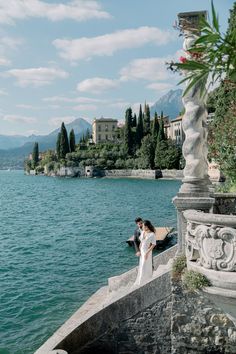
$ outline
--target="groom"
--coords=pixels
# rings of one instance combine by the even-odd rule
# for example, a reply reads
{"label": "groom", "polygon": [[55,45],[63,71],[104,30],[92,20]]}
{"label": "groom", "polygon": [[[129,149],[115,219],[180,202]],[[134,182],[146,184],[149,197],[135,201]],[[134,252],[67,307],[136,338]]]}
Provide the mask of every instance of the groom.
{"label": "groom", "polygon": [[139,240],[142,230],[143,226],[143,222],[142,218],[138,217],[135,220],[135,222],[137,226],[136,230],[134,232],[134,245],[136,253],[136,256],[140,256],[140,252],[139,248],[140,242],[140,238]]}

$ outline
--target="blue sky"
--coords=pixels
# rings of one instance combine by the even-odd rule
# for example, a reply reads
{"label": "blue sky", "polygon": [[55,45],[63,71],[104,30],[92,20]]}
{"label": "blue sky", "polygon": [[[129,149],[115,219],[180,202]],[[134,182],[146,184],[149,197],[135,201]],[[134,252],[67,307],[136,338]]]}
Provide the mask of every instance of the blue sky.
{"label": "blue sky", "polygon": [[[176,18],[177,13],[187,11],[210,10],[210,0],[78,0],[71,1],[61,0],[0,0],[0,134],[15,135],[46,134],[58,127],[62,121],[69,122],[78,117],[83,117],[89,121],[102,116],[123,119],[125,110],[129,105],[135,111],[140,103],[146,101],[151,104],[170,89],[175,89],[179,78],[167,71],[164,62],[179,58],[182,45],[182,40],[172,26]],[[219,15],[222,31],[226,31],[229,12],[234,0],[215,0],[214,4]]]}

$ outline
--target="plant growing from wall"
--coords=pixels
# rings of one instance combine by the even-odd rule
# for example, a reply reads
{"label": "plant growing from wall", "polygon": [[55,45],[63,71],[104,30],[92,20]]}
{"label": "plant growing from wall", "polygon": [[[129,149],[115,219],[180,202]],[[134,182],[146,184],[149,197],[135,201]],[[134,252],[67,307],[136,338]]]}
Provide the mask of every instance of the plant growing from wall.
{"label": "plant growing from wall", "polygon": [[191,291],[198,290],[211,285],[210,281],[202,274],[191,270],[187,270],[187,269],[183,272],[182,276],[182,280],[184,287]]}
{"label": "plant growing from wall", "polygon": [[180,278],[183,272],[187,265],[186,256],[184,255],[180,255],[176,257],[175,257],[173,261],[172,268],[172,276],[176,279]]}

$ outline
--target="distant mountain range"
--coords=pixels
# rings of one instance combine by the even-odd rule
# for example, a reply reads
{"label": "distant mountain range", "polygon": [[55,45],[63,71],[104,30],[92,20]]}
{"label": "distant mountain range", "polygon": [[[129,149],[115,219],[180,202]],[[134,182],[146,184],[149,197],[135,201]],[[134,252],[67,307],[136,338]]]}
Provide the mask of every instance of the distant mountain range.
{"label": "distant mountain range", "polygon": [[[32,135],[28,137],[22,136],[8,136],[0,135],[0,169],[11,168],[23,168],[23,164],[24,160],[32,151],[34,143],[37,142],[39,143],[39,150],[44,151],[48,149],[55,149],[58,132],[60,131],[60,128],[53,130],[49,135]],[[68,124],[65,124],[69,135],[70,129],[74,129],[76,140],[77,143],[80,138],[88,129],[91,131],[91,124],[83,118],[79,118]]]}
{"label": "distant mountain range", "polygon": [[166,94],[159,99],[155,104],[150,107],[150,110],[151,116],[154,116],[156,110],[159,116],[163,110],[165,116],[167,115],[172,119],[176,118],[180,113],[183,109],[182,96],[182,92],[181,88],[176,90],[171,90]]}

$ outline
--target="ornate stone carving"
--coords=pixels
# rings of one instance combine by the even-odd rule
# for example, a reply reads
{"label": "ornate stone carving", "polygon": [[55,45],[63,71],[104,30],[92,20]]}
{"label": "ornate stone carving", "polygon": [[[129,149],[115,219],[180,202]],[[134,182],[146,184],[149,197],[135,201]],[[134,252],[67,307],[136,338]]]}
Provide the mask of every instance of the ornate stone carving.
{"label": "ornate stone carving", "polygon": [[189,261],[197,261],[198,265],[203,267],[209,269],[224,271],[236,271],[236,229],[213,224],[209,225],[200,225],[189,220],[187,224],[186,241],[186,256]]}

